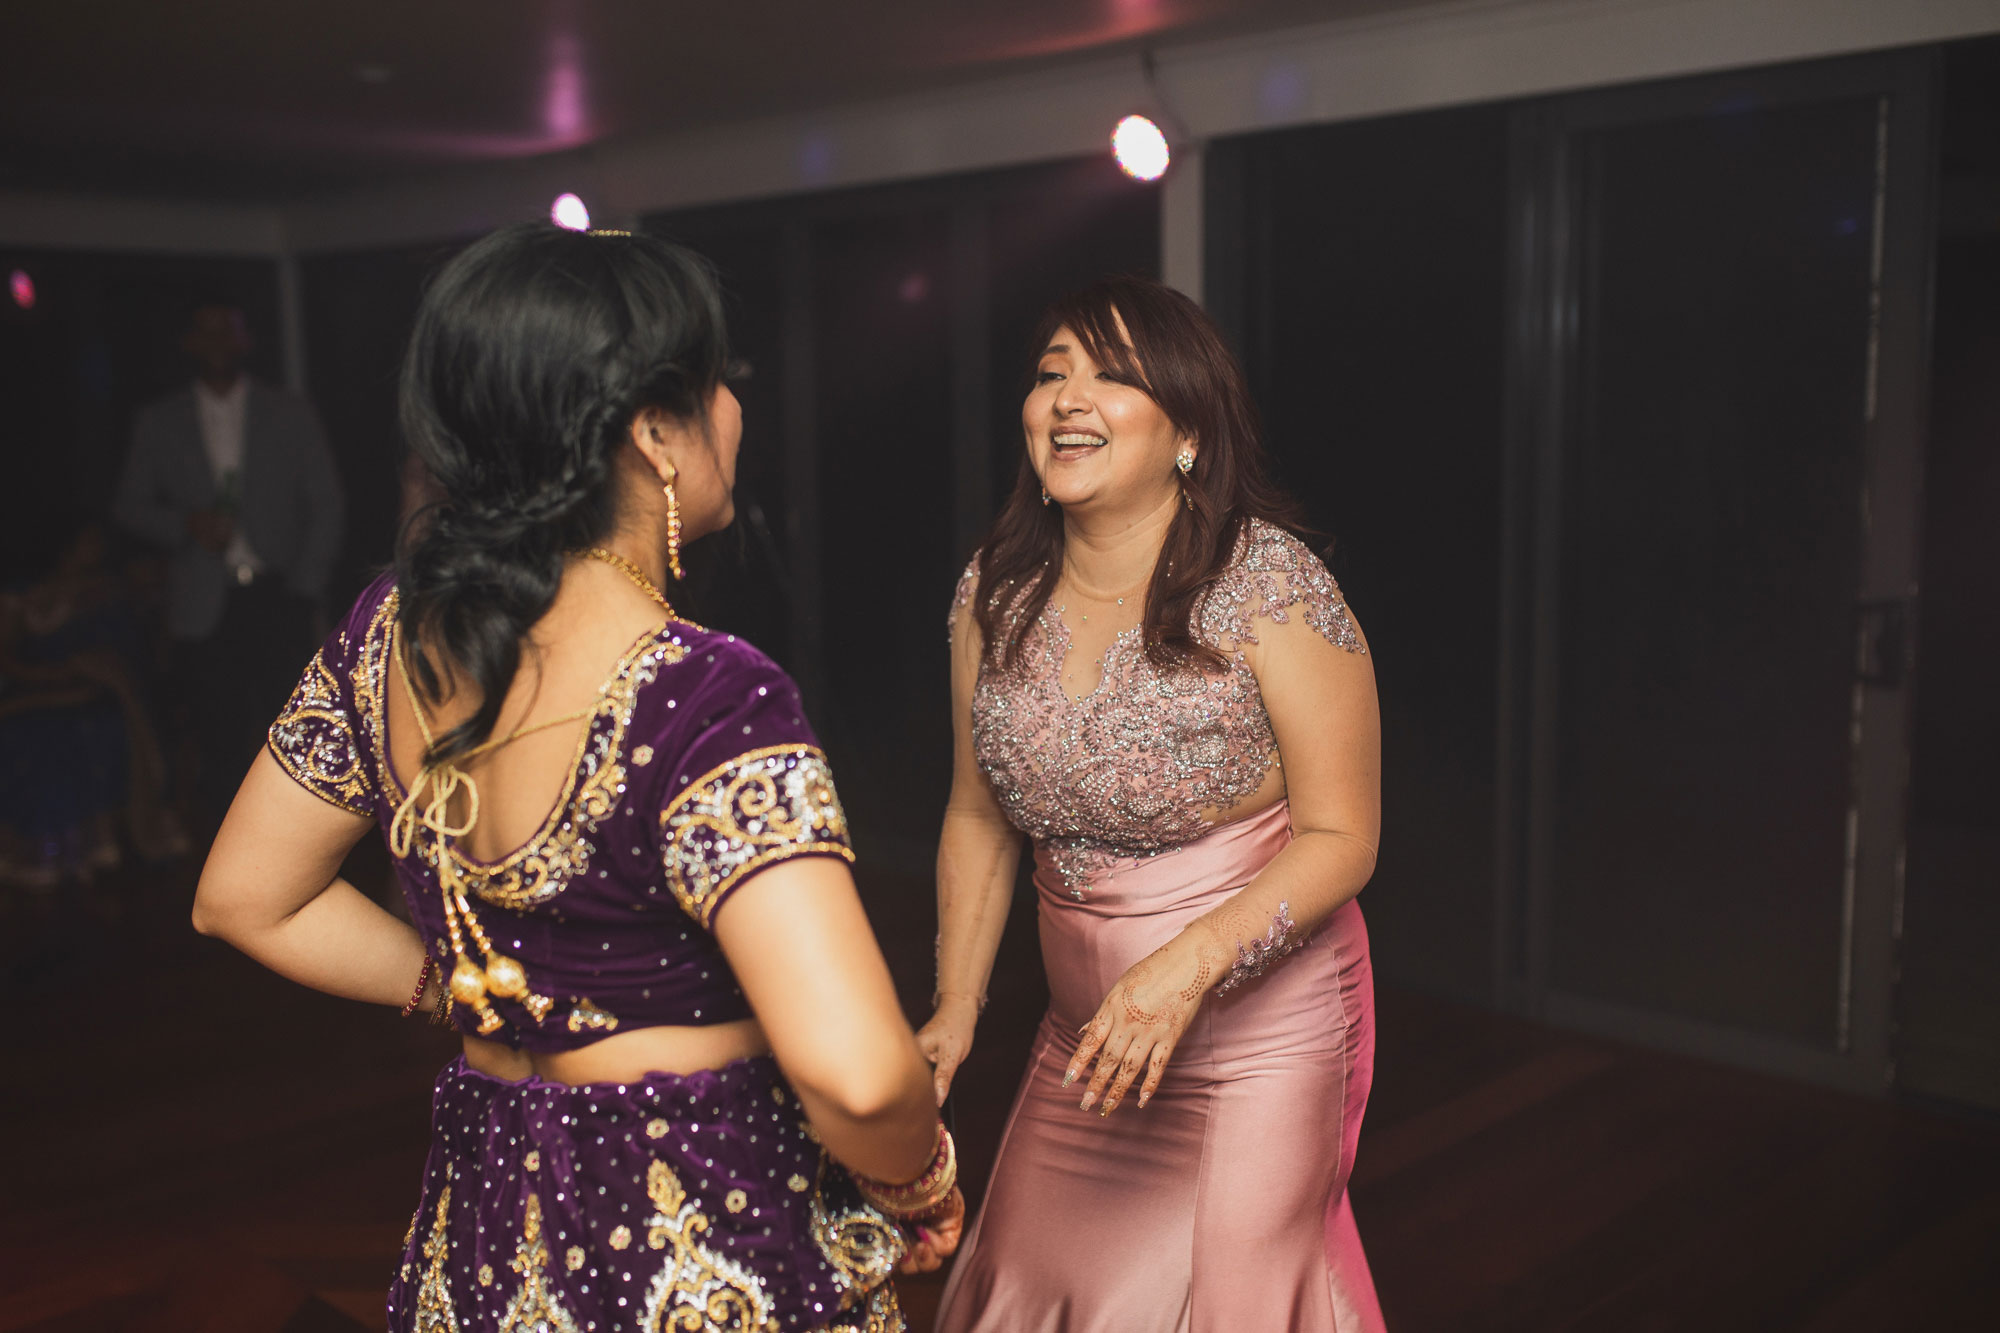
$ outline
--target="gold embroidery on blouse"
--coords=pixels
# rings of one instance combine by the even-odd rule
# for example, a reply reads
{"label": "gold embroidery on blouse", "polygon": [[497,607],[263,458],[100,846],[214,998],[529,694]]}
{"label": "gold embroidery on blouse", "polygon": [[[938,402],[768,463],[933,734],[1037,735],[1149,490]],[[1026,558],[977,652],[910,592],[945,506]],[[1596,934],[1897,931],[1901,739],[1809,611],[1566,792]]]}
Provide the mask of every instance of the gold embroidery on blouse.
{"label": "gold embroidery on blouse", "polygon": [[546,1271],[551,1257],[542,1233],[542,1214],[538,1196],[532,1193],[527,1198],[522,1240],[510,1265],[523,1279],[498,1324],[498,1333],[582,1333],[576,1321],[549,1289]]}
{"label": "gold embroidery on blouse", "polygon": [[668,1251],[665,1262],[650,1284],[640,1326],[647,1333],[667,1333],[671,1331],[740,1330],[744,1333],[778,1333],[779,1324],[761,1280],[740,1265],[702,1245],[700,1238],[711,1230],[710,1220],[699,1211],[671,1167],[655,1159],[648,1168],[647,1192],[658,1212],[647,1220],[649,1247]]}
{"label": "gold embroidery on blouse", "polygon": [[693,782],[660,814],[667,885],[685,910],[706,927],[722,896],[740,879],[766,866],[803,853],[830,852],[852,862],[847,823],[824,754],[812,746],[792,744],[753,750],[724,763]]}
{"label": "gold embroidery on blouse", "polygon": [[[565,786],[540,831],[507,857],[490,863],[468,857],[450,841],[425,838],[419,855],[434,866],[440,853],[449,856],[480,900],[518,911],[550,900],[587,869],[597,825],[613,811],[626,783],[626,769],[620,758],[639,691],[656,678],[660,669],[685,659],[687,648],[664,637],[667,627],[647,634],[623,655],[605,683],[577,742]],[[400,799],[405,793],[387,755],[384,707],[399,593],[392,590],[371,622],[355,675],[356,711],[368,720],[380,791]]]}
{"label": "gold embroidery on blouse", "polygon": [[834,1283],[846,1306],[853,1296],[887,1284],[907,1245],[901,1230],[874,1208],[859,1202],[837,1212],[830,1207],[825,1196],[827,1166],[823,1157],[817,1182],[809,1206],[809,1227],[813,1239],[832,1267]]}
{"label": "gold embroidery on blouse", "polygon": [[619,1021],[616,1016],[596,1005],[587,998],[580,997],[577,1004],[572,1008],[566,1022],[567,1029],[574,1034],[587,1030],[613,1031],[618,1027]]}
{"label": "gold embroidery on blouse", "polygon": [[353,813],[367,815],[368,784],[363,769],[362,750],[354,734],[351,719],[340,705],[339,682],[326,664],[323,651],[315,655],[269,732],[269,748],[282,767],[303,787],[329,803]]}
{"label": "gold embroidery on blouse", "polygon": [[458,1327],[447,1275],[448,1248],[447,1233],[447,1217],[451,1194],[450,1185],[445,1185],[440,1192],[435,1219],[422,1248],[423,1257],[427,1262],[415,1298],[415,1328],[418,1333],[457,1333]]}

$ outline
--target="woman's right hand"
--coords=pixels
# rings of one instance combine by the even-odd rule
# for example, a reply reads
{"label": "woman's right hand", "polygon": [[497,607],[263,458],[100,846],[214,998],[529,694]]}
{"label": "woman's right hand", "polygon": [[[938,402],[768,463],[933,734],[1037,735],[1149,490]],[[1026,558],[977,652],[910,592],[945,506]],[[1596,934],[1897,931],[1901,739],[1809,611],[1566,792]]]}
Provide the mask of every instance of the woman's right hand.
{"label": "woman's right hand", "polygon": [[933,1067],[933,1084],[938,1105],[942,1106],[949,1092],[955,1074],[970,1051],[978,1016],[977,1004],[970,998],[948,993],[941,995],[936,1012],[917,1034],[918,1048]]}

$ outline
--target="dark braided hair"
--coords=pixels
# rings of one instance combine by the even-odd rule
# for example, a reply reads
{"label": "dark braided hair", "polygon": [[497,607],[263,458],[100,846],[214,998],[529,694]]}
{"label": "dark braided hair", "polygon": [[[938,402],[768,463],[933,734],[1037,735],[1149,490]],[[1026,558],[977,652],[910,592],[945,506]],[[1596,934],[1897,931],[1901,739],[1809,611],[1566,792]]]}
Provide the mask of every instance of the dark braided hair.
{"label": "dark braided hair", "polygon": [[457,757],[488,739],[519,666],[522,640],[553,604],[568,554],[602,543],[617,522],[616,462],[637,416],[649,408],[682,420],[702,420],[727,363],[726,337],[719,288],[708,262],[682,247],[645,235],[577,233],[543,223],[505,226],[449,260],[429,286],[418,311],[401,378],[400,415],[404,435],[443,496],[412,520],[398,554],[399,626],[418,689],[435,702],[461,669],[479,691],[480,705],[466,721],[437,739],[426,763]]}

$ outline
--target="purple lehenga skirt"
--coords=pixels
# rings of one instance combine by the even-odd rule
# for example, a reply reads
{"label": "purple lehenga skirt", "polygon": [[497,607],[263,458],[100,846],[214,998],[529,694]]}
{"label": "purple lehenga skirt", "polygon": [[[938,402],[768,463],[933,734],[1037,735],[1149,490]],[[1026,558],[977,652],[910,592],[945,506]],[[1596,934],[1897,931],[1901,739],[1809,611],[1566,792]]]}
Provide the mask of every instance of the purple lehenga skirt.
{"label": "purple lehenga skirt", "polygon": [[432,1138],[421,1199],[388,1302],[389,1328],[397,1331],[548,1330],[553,1333],[699,1329],[887,1333],[905,1328],[889,1277],[905,1245],[897,1231],[858,1197],[848,1177],[822,1153],[795,1095],[770,1058],[762,1057],[691,1075],[651,1075],[627,1084],[564,1085],[539,1079],[505,1082],[454,1060],[436,1080]]}
{"label": "purple lehenga skirt", "polygon": [[1046,863],[1037,864],[1042,948],[1052,997],[1004,1136],[983,1210],[965,1241],[943,1300],[938,1333],[1380,1333],[1384,1324],[1346,1191],[1371,1078],[1373,1042],[1372,981],[1365,928],[1356,903],[1341,906],[1300,950],[1236,992],[1206,1000],[1179,1045],[1157,1095],[1142,1111],[1134,1093],[1108,1118],[1078,1109],[1083,1085],[1060,1086],[1078,1035],[1124,971],[1250,880],[1291,838],[1288,806],[1282,803],[1165,855],[1123,862],[1094,878],[1083,902],[1072,897]]}

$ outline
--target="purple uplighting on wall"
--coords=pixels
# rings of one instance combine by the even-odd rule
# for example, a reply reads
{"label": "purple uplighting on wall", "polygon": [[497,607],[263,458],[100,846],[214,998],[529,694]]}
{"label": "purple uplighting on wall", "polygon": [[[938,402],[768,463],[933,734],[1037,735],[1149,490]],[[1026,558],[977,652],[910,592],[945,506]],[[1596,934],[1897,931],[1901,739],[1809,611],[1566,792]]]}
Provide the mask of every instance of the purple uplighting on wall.
{"label": "purple uplighting on wall", "polygon": [[31,276],[24,270],[15,268],[9,276],[9,291],[14,302],[21,310],[30,310],[35,306],[37,297],[35,285]]}
{"label": "purple uplighting on wall", "polygon": [[543,119],[546,131],[556,139],[566,142],[578,140],[586,135],[588,121],[581,50],[575,36],[562,33],[554,40],[544,99]]}

